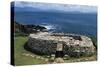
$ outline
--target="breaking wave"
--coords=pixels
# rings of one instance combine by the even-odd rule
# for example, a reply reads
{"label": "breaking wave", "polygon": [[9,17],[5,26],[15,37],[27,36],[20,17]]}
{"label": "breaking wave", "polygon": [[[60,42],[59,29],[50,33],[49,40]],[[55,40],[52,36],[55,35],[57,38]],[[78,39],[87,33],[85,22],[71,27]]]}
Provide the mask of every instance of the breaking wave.
{"label": "breaking wave", "polygon": [[51,24],[43,23],[40,25],[44,27],[49,31],[53,31],[52,32],[56,31],[57,27],[57,25],[53,24],[55,25]]}

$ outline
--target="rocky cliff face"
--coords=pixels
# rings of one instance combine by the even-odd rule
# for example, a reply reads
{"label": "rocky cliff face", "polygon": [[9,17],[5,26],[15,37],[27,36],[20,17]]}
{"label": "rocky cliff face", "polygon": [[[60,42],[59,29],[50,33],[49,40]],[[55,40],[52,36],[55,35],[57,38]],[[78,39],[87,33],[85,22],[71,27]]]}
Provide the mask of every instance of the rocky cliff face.
{"label": "rocky cliff face", "polygon": [[[92,55],[95,51],[95,47],[94,47],[92,42],[91,39],[85,36],[79,35],[67,34],[63,34],[63,36],[60,32],[60,35],[58,32],[57,36],[55,35],[53,34],[55,33],[41,32],[40,33],[34,34],[30,34],[27,46],[30,50],[30,51],[40,54],[44,54],[48,55],[52,54],[56,54],[56,51],[60,49],[62,49],[62,51],[65,52],[63,53],[73,57],[86,56]],[[59,45],[59,43],[62,44],[62,47],[57,48],[57,45]]]}

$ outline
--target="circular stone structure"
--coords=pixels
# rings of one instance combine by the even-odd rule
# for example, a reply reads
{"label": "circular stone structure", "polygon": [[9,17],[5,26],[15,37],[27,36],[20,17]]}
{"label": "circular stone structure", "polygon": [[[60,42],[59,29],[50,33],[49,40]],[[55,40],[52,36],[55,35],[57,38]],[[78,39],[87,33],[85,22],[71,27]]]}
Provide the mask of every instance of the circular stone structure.
{"label": "circular stone structure", "polygon": [[56,54],[57,51],[62,51],[65,56],[66,53],[66,55],[75,57],[82,56],[86,56],[91,55],[95,52],[95,48],[90,38],[86,36],[73,34],[56,33],[44,32],[38,32],[40,33],[35,33],[34,35],[34,33],[29,35],[29,39],[28,42],[27,47],[30,51],[40,54],[45,54],[47,55]]}

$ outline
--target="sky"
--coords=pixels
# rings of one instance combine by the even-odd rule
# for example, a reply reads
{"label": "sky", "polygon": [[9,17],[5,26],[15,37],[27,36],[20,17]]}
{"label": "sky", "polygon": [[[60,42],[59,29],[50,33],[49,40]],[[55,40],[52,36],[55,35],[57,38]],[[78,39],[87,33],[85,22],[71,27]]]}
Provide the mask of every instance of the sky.
{"label": "sky", "polygon": [[[56,4],[52,3],[45,3],[35,2],[31,2],[19,1],[15,1],[15,5],[14,6],[18,8],[21,8],[22,9],[23,7],[25,11],[26,8],[26,10],[35,11],[54,11],[67,12],[76,12],[89,13],[96,13],[97,11],[97,7],[95,6],[82,5],[78,5],[66,4],[60,4],[54,3]],[[16,8],[16,10],[17,10],[17,9]],[[19,10],[20,10],[21,9],[19,9]]]}

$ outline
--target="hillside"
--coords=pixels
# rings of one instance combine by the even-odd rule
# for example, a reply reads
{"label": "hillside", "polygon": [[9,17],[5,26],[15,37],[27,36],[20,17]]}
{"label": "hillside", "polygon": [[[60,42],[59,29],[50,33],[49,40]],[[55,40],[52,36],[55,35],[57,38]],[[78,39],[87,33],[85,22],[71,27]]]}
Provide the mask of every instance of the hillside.
{"label": "hillside", "polygon": [[15,21],[14,24],[14,32],[17,33],[26,33],[26,34],[39,32],[40,31],[46,31],[48,30],[44,27],[39,25],[33,25],[35,24],[29,25],[27,25],[21,24]]}

